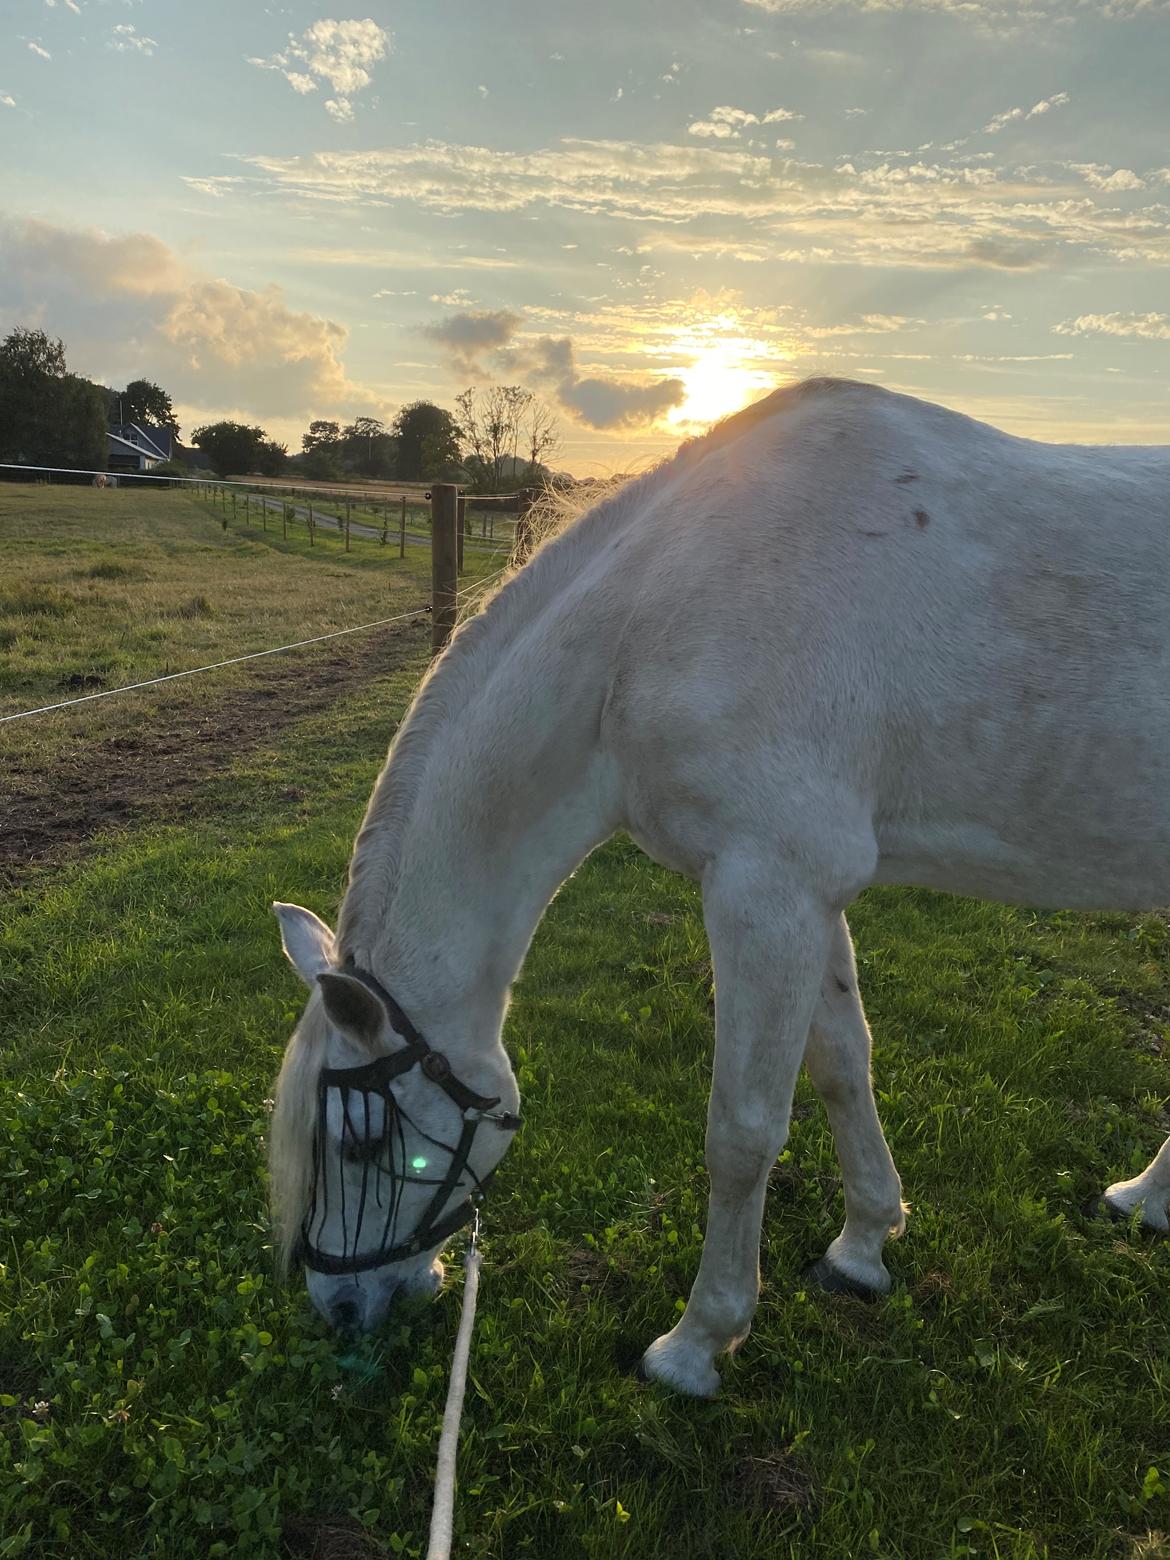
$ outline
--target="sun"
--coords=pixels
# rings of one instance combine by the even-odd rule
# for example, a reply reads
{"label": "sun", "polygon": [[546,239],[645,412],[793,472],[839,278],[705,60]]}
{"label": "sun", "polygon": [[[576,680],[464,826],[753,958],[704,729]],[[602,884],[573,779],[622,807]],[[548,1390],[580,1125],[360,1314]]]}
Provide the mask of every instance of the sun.
{"label": "sun", "polygon": [[772,388],[776,382],[775,375],[760,364],[759,359],[772,355],[764,344],[738,334],[714,340],[696,340],[693,333],[678,343],[682,351],[693,353],[692,361],[677,374],[685,387],[685,399],[666,414],[670,425],[706,425],[734,413]]}

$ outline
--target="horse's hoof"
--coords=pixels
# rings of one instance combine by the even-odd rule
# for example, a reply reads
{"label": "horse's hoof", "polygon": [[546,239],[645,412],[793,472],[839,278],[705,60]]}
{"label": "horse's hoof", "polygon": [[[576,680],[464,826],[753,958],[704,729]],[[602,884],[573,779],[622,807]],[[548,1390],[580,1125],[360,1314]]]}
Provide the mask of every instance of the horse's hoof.
{"label": "horse's hoof", "polygon": [[863,1302],[872,1303],[885,1297],[882,1292],[837,1270],[826,1258],[822,1258],[805,1269],[801,1276],[806,1283],[816,1286],[829,1293],[844,1295]]}
{"label": "horse's hoof", "polygon": [[1106,1193],[1089,1199],[1083,1206],[1082,1211],[1087,1218],[1108,1221],[1116,1225],[1130,1226],[1136,1212],[1138,1216],[1137,1229],[1143,1234],[1153,1238],[1165,1237],[1167,1230],[1165,1225],[1152,1221],[1141,1204],[1127,1210],[1112,1203]]}
{"label": "horse's hoof", "polygon": [[1102,1195],[1098,1195],[1089,1198],[1082,1206],[1082,1213],[1084,1217],[1093,1220],[1107,1220],[1115,1224],[1125,1224],[1129,1222],[1130,1215],[1113,1205]]}
{"label": "horse's hoof", "polygon": [[714,1367],[700,1359],[687,1359],[686,1351],[671,1342],[670,1335],[665,1335],[650,1345],[643,1356],[637,1371],[639,1379],[645,1382],[659,1385],[688,1396],[699,1398],[714,1398],[719,1392],[721,1379]]}

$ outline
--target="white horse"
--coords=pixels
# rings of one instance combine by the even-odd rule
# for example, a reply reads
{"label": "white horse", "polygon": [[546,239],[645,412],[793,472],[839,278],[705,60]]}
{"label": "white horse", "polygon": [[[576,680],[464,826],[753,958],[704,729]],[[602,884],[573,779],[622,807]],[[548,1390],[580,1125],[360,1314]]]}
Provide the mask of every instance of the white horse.
{"label": "white horse", "polygon": [[[1025,441],[927,403],[852,382],[815,381],[773,394],[594,508],[545,547],[455,638],[426,681],[392,746],[357,840],[336,937],[309,911],[278,904],[285,950],[314,993],[285,1055],[272,1130],[271,1168],[281,1250],[310,1252],[309,1288],[317,1308],[334,1322],[373,1327],[394,1292],[433,1288],[442,1278],[437,1252],[511,1139],[518,1090],[500,1039],[509,994],[539,919],[560,884],[595,846],[624,828],[651,858],[700,882],[717,986],[714,1069],[705,1139],[711,1198],[702,1261],[683,1317],[644,1354],[644,1374],[695,1395],[717,1390],[716,1358],[746,1337],[757,1302],[759,1233],[768,1174],[786,1140],[794,1082],[803,1058],[828,1111],[844,1180],[846,1223],[817,1268],[822,1281],[880,1294],[890,1288],[882,1244],[905,1224],[900,1185],[874,1106],[867,1029],[844,910],[868,884],[913,884],[1017,904],[1146,910],[1170,897],[1170,449],[1057,446]],[[1143,1173],[1104,1192],[1109,1209],[1168,1229],[1170,1142]]]}

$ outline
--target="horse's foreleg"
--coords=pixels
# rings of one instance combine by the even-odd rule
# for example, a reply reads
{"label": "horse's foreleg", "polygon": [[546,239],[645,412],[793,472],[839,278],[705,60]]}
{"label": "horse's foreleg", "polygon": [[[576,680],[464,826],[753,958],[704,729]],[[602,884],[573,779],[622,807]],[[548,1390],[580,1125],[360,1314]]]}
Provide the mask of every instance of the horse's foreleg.
{"label": "horse's foreleg", "polygon": [[1151,1163],[1140,1175],[1130,1180],[1114,1183],[1105,1190],[1104,1199],[1107,1207],[1113,1212],[1128,1217],[1140,1204],[1142,1224],[1161,1232],[1170,1232],[1170,1138],[1168,1138]]}
{"label": "horse's foreleg", "polygon": [[882,1260],[883,1243],[891,1233],[901,1234],[905,1221],[899,1178],[882,1130],[873,1094],[870,1069],[871,1039],[860,997],[852,942],[844,916],[838,919],[805,1054],[806,1067],[829,1117],[843,1179],[846,1210],[845,1227],[813,1270],[813,1276],[824,1286],[881,1295],[889,1291],[891,1280]]}
{"label": "horse's foreleg", "polygon": [[643,1358],[643,1374],[689,1394],[711,1396],[720,1386],[714,1357],[735,1347],[747,1336],[758,1300],[760,1230],[768,1174],[787,1137],[793,1090],[839,911],[792,877],[778,878],[775,872],[729,860],[708,872],[703,883],[704,916],[712,953],[716,985],[716,1049],[705,1142],[710,1185],[708,1222],[700,1266],[685,1312],[671,1332],[654,1341]]}

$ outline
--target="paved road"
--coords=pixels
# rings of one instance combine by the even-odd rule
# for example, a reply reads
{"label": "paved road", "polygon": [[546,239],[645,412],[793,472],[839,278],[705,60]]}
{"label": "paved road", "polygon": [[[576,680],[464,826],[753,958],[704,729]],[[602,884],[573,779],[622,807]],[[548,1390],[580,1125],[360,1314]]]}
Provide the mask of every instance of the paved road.
{"label": "paved road", "polygon": [[[511,549],[510,544],[503,542],[497,544],[464,537],[464,552],[473,551],[494,556],[509,553]],[[300,505],[288,500],[271,499],[263,495],[252,495],[260,497],[266,509],[281,512],[286,505],[296,516],[307,523],[309,512],[308,504]],[[343,518],[313,505],[313,512],[316,523],[343,531]],[[363,535],[372,539],[381,539],[382,528],[367,525],[363,522],[351,521],[351,534]],[[431,540],[429,534],[414,533],[408,530],[406,534],[407,545],[431,547]],[[387,533],[388,545],[391,540],[397,540],[400,534],[398,526],[390,526]]]}

